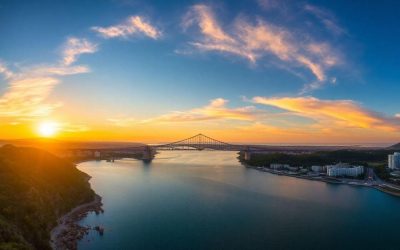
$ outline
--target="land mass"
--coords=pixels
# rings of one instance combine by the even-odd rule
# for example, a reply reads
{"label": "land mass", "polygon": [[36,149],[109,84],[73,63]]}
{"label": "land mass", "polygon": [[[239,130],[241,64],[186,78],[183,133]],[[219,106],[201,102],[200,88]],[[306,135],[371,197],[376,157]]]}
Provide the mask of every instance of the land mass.
{"label": "land mass", "polygon": [[[327,151],[306,151],[302,152],[288,151],[269,151],[252,153],[250,158],[246,159],[243,151],[240,153],[238,159],[246,166],[274,174],[285,175],[306,179],[323,181],[327,182],[366,186],[375,188],[393,195],[400,196],[400,176],[393,175],[394,171],[387,168],[387,158],[388,154],[393,154],[394,150],[391,146],[390,148],[373,149],[369,148],[365,149],[346,149]],[[326,173],[317,173],[311,170],[311,166],[318,166],[339,164],[344,163],[355,166],[363,166],[365,170],[363,174],[356,177],[343,176],[335,177],[326,176]],[[273,169],[269,167],[275,164],[280,164],[293,167],[289,169]]]}
{"label": "land mass", "polygon": [[27,147],[18,147],[6,145],[0,148],[0,249],[16,249],[20,250],[31,249],[37,249],[44,250],[51,249],[50,242],[50,231],[58,224],[58,219],[80,205],[93,202],[96,198],[96,194],[91,188],[88,180],[90,177],[86,174],[78,170],[73,163],[57,157],[43,150]]}

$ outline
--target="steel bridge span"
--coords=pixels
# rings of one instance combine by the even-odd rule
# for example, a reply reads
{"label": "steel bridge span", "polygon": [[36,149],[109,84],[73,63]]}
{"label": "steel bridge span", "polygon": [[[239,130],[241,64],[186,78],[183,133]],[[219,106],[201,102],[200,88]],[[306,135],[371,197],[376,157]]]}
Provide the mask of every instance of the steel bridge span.
{"label": "steel bridge span", "polygon": [[157,151],[168,150],[208,150],[231,151],[245,151],[245,158],[250,157],[251,152],[255,151],[260,150],[253,146],[232,144],[220,141],[212,138],[200,133],[194,136],[185,139],[170,143],[165,144],[153,145],[144,145],[132,147],[124,148],[102,149],[97,149],[102,155],[107,155],[111,158],[132,157],[138,158],[137,157],[138,154],[142,155],[142,159],[145,161],[151,161],[155,156]]}
{"label": "steel bridge span", "polygon": [[227,143],[214,139],[203,134],[197,134],[197,135],[190,137],[186,139],[166,144],[159,145],[155,145],[151,146],[153,148],[157,150],[212,150],[235,151],[239,151],[245,149],[246,145],[236,145]]}

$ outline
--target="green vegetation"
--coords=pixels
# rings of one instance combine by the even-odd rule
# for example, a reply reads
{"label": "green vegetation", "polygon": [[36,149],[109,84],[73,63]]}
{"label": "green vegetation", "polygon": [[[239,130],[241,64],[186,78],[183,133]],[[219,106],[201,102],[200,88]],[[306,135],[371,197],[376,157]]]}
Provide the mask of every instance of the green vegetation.
{"label": "green vegetation", "polygon": [[240,161],[253,166],[268,166],[272,163],[289,164],[292,166],[299,166],[310,167],[313,165],[325,165],[343,162],[355,165],[361,165],[367,167],[373,167],[379,176],[384,178],[387,174],[385,167],[387,164],[387,155],[393,152],[392,151],[386,150],[337,150],[335,151],[323,151],[304,154],[271,153],[266,154],[252,154],[251,160],[245,161],[242,153],[240,154],[239,159]]}
{"label": "green vegetation", "polygon": [[79,204],[87,202],[94,198],[94,193],[87,181],[89,176],[76,169],[72,163],[63,160],[51,154],[41,150],[32,148],[21,148],[7,145],[0,148],[0,249],[38,249],[42,250],[50,249],[49,243],[50,231],[56,224],[57,218],[66,213]]}

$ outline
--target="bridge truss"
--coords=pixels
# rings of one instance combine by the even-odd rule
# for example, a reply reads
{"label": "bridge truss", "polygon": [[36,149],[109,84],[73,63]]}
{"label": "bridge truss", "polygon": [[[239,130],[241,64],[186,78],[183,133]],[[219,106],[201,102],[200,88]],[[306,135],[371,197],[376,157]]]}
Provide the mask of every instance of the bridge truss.
{"label": "bridge truss", "polygon": [[198,134],[189,138],[171,143],[160,145],[152,146],[159,150],[213,150],[234,151],[242,150],[246,147],[242,145],[235,145],[223,142],[212,138],[202,134]]}

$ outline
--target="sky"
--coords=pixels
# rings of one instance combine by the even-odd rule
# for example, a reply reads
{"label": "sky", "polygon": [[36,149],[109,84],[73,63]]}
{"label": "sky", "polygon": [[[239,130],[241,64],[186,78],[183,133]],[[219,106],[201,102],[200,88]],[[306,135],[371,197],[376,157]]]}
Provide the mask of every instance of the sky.
{"label": "sky", "polygon": [[400,2],[387,0],[379,1],[316,0],[312,1],[268,0],[224,1],[146,1],[137,0],[61,1],[46,1],[0,0],[0,139],[16,139],[42,136],[37,129],[44,123],[54,123],[57,128],[56,138],[67,140],[162,142],[174,141],[200,133],[228,142],[324,144],[344,144],[395,143],[400,141],[400,17],[398,13]]}

